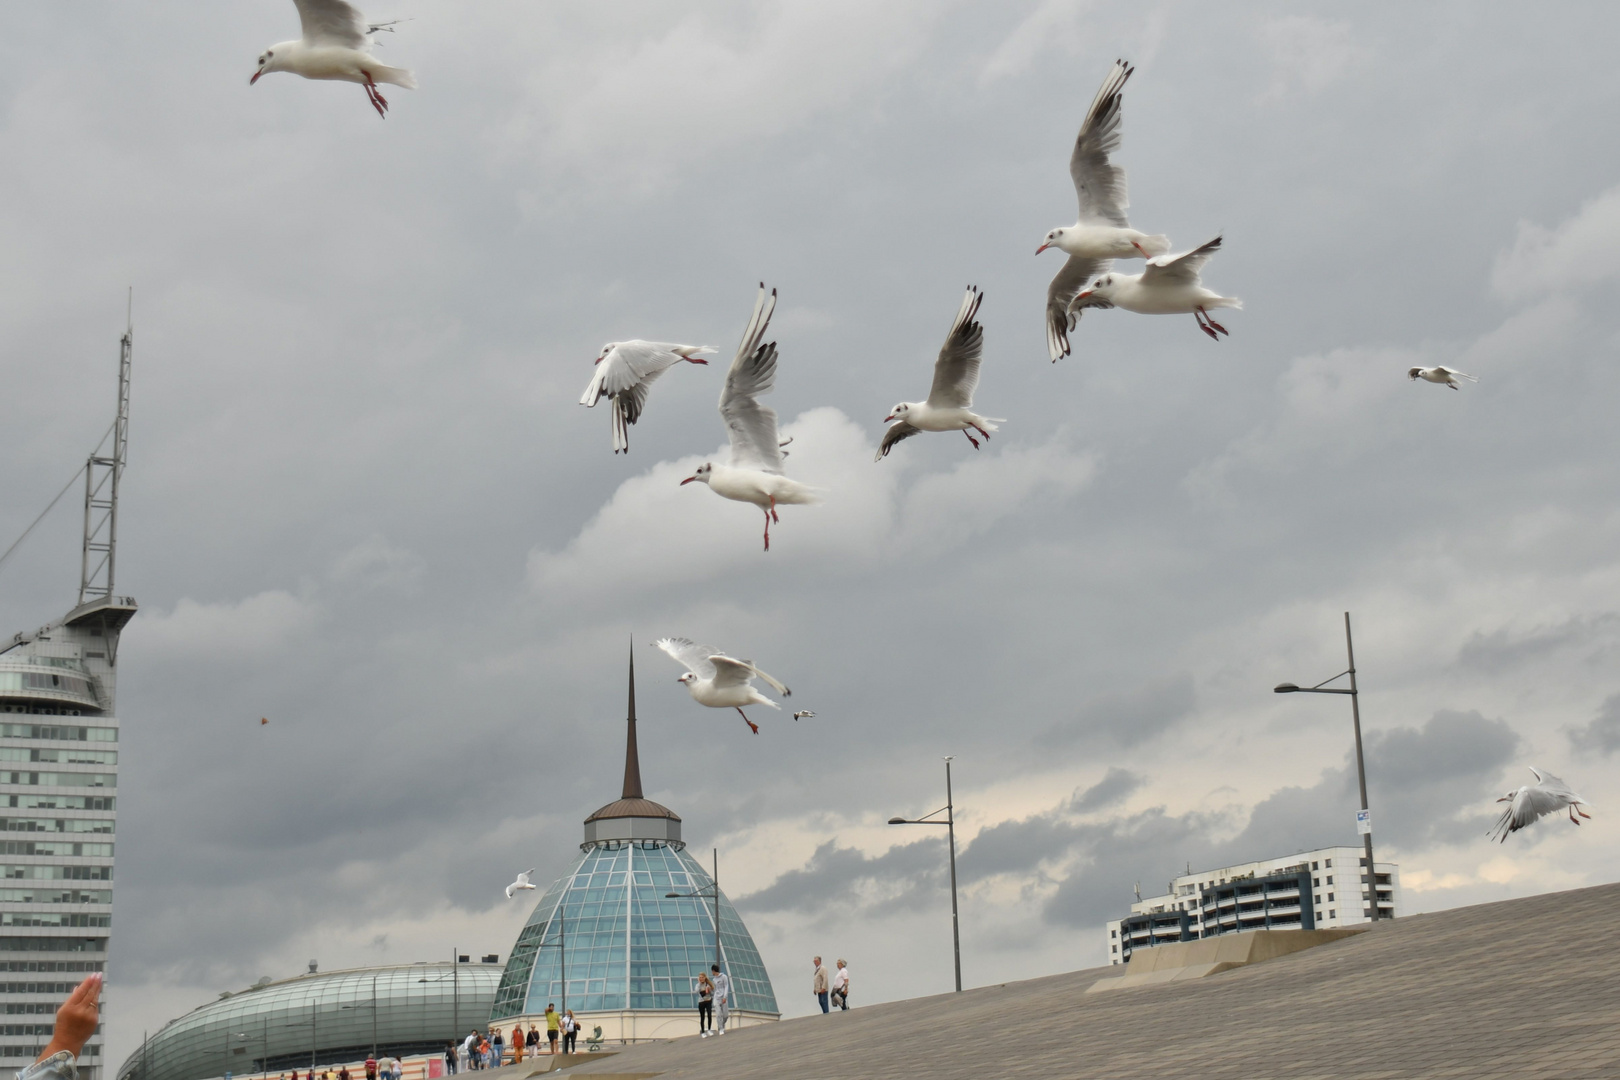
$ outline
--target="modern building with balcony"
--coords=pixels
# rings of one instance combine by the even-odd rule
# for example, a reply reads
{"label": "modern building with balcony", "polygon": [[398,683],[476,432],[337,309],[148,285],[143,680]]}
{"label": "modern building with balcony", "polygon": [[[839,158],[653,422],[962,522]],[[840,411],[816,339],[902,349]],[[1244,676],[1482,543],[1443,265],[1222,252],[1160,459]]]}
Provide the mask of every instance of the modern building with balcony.
{"label": "modern building with balcony", "polygon": [[1292,856],[1190,873],[1169,881],[1167,893],[1133,903],[1130,915],[1107,924],[1109,963],[1127,963],[1133,951],[1177,941],[1186,941],[1251,930],[1312,929],[1371,922],[1376,888],[1379,918],[1392,918],[1398,913],[1399,893],[1398,865],[1379,862],[1370,882],[1362,847],[1331,847]]}
{"label": "modern building with balcony", "polygon": [[[117,652],[121,631],[137,611],[134,599],[114,594],[118,485],[123,466],[127,423],[131,333],[121,338],[118,402],[111,456],[91,455],[85,467],[84,522],[79,603],[58,620],[0,642],[0,879],[0,1005],[5,1013],[0,1040],[0,1070],[16,1070],[35,1060],[49,1041],[57,1008],[84,975],[105,970],[111,926],[119,721],[116,717]],[[82,1049],[78,1067],[83,1080],[101,1080],[103,1040],[100,1026]]]}

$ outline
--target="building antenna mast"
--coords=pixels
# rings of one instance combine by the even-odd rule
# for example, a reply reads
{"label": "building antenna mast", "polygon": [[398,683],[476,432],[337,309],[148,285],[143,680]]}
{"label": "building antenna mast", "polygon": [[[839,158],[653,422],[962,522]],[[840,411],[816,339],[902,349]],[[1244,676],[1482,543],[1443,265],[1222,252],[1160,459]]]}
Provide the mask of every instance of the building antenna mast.
{"label": "building antenna mast", "polygon": [[91,454],[85,470],[84,524],[79,605],[94,599],[111,599],[115,585],[118,493],[126,456],[132,350],[132,286],[127,299],[126,329],[120,340],[118,395],[111,453],[107,456]]}

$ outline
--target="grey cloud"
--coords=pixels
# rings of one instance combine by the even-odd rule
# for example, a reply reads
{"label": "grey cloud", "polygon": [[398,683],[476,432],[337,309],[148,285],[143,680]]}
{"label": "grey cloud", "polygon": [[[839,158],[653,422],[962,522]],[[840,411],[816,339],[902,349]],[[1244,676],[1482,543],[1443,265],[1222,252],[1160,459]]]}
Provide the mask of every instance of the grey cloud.
{"label": "grey cloud", "polygon": [[1147,782],[1145,777],[1116,766],[1111,766],[1100,781],[1074,796],[1068,804],[1070,812],[1080,814],[1106,808],[1124,799]]}
{"label": "grey cloud", "polygon": [[1620,629],[1620,613],[1604,612],[1596,615],[1578,615],[1554,624],[1539,626],[1520,632],[1505,628],[1486,633],[1475,631],[1458,651],[1458,662],[1464,666],[1477,671],[1497,671],[1529,662],[1566,650],[1587,648],[1612,639]]}
{"label": "grey cloud", "polygon": [[1160,734],[1196,709],[1196,697],[1191,676],[1182,676],[1148,683],[1129,690],[1101,695],[1081,706],[1072,718],[1045,730],[1036,737],[1035,744],[1041,750],[1064,749],[1085,743],[1103,740],[1125,747],[1135,746]]}
{"label": "grey cloud", "polygon": [[1620,693],[1608,697],[1600,707],[1596,715],[1585,725],[1568,729],[1567,734],[1574,749],[1585,752],[1595,752],[1607,756],[1620,749]]}
{"label": "grey cloud", "polygon": [[767,887],[737,899],[739,911],[821,914],[858,908],[873,916],[920,907],[936,898],[945,860],[944,839],[932,837],[893,847],[881,855],[869,857],[855,849],[839,846],[834,839],[819,846],[804,867],[781,875]]}

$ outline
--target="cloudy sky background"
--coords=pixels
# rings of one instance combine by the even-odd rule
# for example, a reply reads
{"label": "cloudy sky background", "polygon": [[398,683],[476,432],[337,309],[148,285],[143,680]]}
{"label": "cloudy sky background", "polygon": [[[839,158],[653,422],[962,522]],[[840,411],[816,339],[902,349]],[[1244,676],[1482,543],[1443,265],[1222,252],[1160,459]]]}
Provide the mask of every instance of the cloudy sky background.
{"label": "cloudy sky background", "polygon": [[[109,423],[125,286],[135,285],[136,362],[118,585],[143,605],[122,643],[119,887],[108,1009],[111,1064],[171,1016],[268,973],[509,949],[528,908],[499,894],[516,869],[554,876],[576,852],[581,818],[618,793],[627,641],[636,638],[647,791],[682,814],[693,849],[721,848],[723,882],[754,930],[788,1014],[808,1011],[808,955],[845,955],[865,1002],[949,988],[949,914],[940,837],[881,824],[943,802],[940,756],[954,753],[962,848],[964,979],[976,985],[1105,962],[1100,925],[1179,870],[1356,840],[1348,716],[1337,699],[1272,696],[1277,681],[1315,682],[1343,668],[1342,611],[1354,612],[1379,856],[1400,862],[1408,910],[1428,910],[1616,879],[1620,730],[1619,180],[1612,11],[1593,5],[1526,20],[1515,5],[1371,6],[1355,16],[1283,3],[1233,12],[1155,3],[478,4],[407,0],[371,14],[412,19],[381,50],[420,78],[381,123],[357,87],[274,76],[247,86],[257,52],[297,30],[290,4],[265,3],[40,6],[15,11],[0,46],[3,428],[9,462],[0,538],[9,543],[63,484]],[[1088,313],[1068,360],[1046,362],[1040,312],[1057,254],[1031,255],[1045,231],[1074,217],[1066,151],[1085,106],[1115,55],[1139,64],[1124,101],[1134,221],[1188,246],[1225,230],[1207,282],[1247,303],[1215,346],[1188,319]],[[769,556],[759,552],[758,512],[677,481],[724,444],[714,405],[724,366],[674,370],[659,384],[626,459],[609,454],[608,416],[575,404],[601,341],[636,336],[734,346],[761,279],[779,288],[777,409],[795,442],[789,472],[830,492],[825,506],[784,510]],[[888,407],[924,394],[933,357],[967,282],[986,290],[982,410],[1009,421],[979,454],[957,437],[922,437],[871,463]],[[651,638],[684,633],[756,659],[821,715],[797,726],[761,709],[762,734],[690,702]],[[72,605],[80,520],[69,497],[0,572],[0,622],[33,628]],[[1484,839],[1496,794],[1527,779],[1526,762],[1568,777],[1598,808],[1585,829],[1552,820],[1500,847]],[[1482,377],[1460,394],[1404,378],[1414,364],[1446,363]]]}

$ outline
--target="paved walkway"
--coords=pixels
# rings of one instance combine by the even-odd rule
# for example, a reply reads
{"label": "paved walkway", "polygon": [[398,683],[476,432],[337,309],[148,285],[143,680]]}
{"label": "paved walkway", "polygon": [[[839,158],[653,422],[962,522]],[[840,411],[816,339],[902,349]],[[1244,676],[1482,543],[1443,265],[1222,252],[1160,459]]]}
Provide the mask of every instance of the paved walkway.
{"label": "paved walkway", "polygon": [[1196,981],[1086,995],[1085,988],[1119,968],[1094,969],[934,997],[874,1005],[736,1031],[724,1037],[627,1048],[609,1060],[580,1065],[565,1076],[650,1076],[666,1080],[783,1080],[796,1077],[856,1080],[920,1077],[959,1080],[1129,1080],[1178,1076],[1209,1080],[1403,1080],[1411,1078],[1495,1078],[1579,1080],[1620,1077],[1620,884],[1402,918],[1350,939]]}

